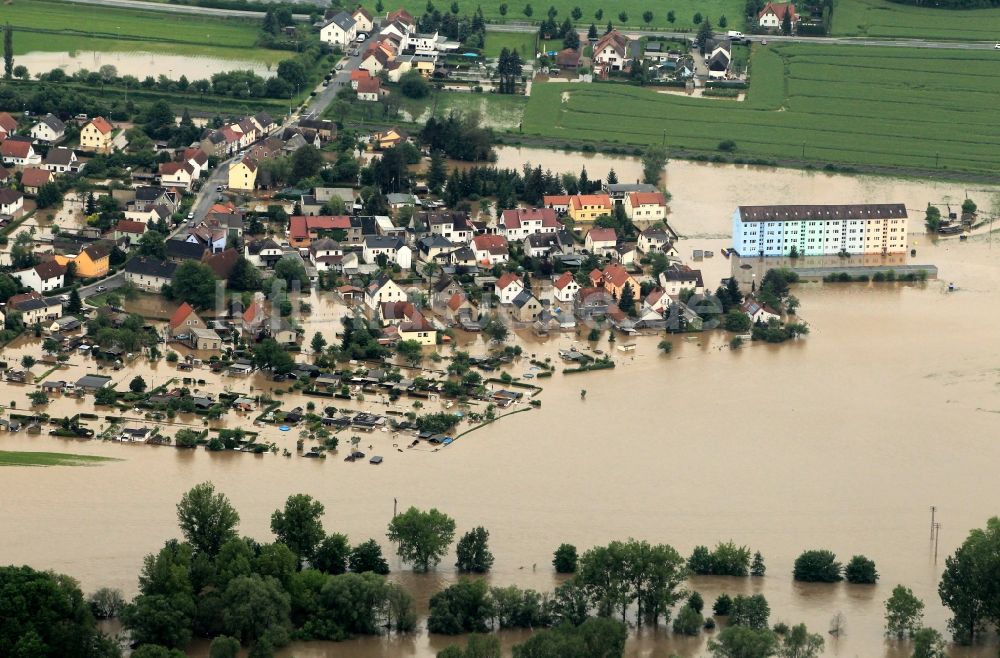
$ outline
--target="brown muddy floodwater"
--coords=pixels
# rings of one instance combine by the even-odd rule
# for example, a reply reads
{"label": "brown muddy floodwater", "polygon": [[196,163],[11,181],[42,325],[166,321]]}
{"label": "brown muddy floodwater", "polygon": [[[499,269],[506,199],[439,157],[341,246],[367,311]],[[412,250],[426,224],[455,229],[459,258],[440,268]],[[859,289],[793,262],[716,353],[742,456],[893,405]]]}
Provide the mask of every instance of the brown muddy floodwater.
{"label": "brown muddy floodwater", "polygon": [[[514,415],[437,451],[394,451],[390,434],[364,436],[386,460],[380,467],[324,460],[211,453],[141,445],[63,441],[44,436],[0,435],[0,450],[61,450],[122,458],[97,467],[2,469],[0,563],[25,563],[74,575],[87,591],[110,585],[134,594],[142,557],[178,534],[174,516],[180,494],[198,482],[212,480],[238,506],[242,533],[268,540],[270,514],[293,492],[311,493],[326,505],[326,528],[347,533],[355,543],[374,536],[388,548],[384,533],[396,497],[401,506],[437,507],[456,517],[459,533],[481,523],[489,529],[496,563],[490,582],[551,590],[558,582],[550,566],[552,550],[563,541],[585,548],[628,536],[671,544],[686,556],[697,545],[732,540],[763,552],[769,569],[764,579],[694,578],[690,584],[710,602],[720,593],[763,592],[772,606],[772,622],[805,623],[828,638],[824,656],[904,658],[912,649],[883,639],[883,602],[899,582],[910,587],[927,603],[926,623],[944,632],[947,616],[935,592],[945,556],[999,509],[1000,487],[994,468],[1000,457],[1000,351],[995,328],[1000,320],[1000,248],[984,236],[931,243],[919,231],[919,220],[911,224],[919,262],[937,264],[941,278],[921,284],[803,284],[794,290],[812,332],[805,339],[779,346],[753,344],[733,353],[724,334],[675,336],[672,355],[657,354],[658,336],[639,336],[635,353],[625,354],[602,342],[619,364],[615,370],[543,379],[542,409]],[[961,191],[960,187],[764,170],[733,171],[671,162],[668,172],[678,230],[696,236],[681,249],[721,247],[736,203],[903,200],[914,209]],[[861,553],[875,560],[882,578],[877,586],[796,584],[790,579],[794,557],[809,548],[832,548],[842,561]],[[366,638],[342,644],[295,644],[280,655],[302,658],[429,657],[454,640],[420,633],[404,638]],[[627,654],[632,657],[704,656],[706,638],[679,639],[662,630],[631,635]],[[431,594],[456,577],[449,557],[434,574],[416,576],[393,561],[394,577],[412,589],[424,610]],[[579,338],[569,333],[545,339],[522,336],[527,352],[552,357]],[[314,325],[331,335],[338,306],[316,304]],[[700,264],[713,288],[730,264],[718,254]],[[937,562],[928,538],[932,504],[942,525]],[[2,385],[0,403],[14,399],[22,409],[31,388]],[[264,387],[270,382],[208,379],[205,386]],[[846,633],[836,640],[825,632],[837,612],[846,617]],[[267,439],[294,450],[295,434],[268,430]],[[952,654],[978,658],[997,655],[994,644]],[[57,400],[51,413],[89,407],[89,402]],[[151,375],[157,384],[176,373],[162,361]],[[89,368],[76,357],[69,373],[51,376],[68,379]],[[504,633],[505,647],[524,639],[523,633]],[[229,415],[225,422],[250,426],[250,418]],[[37,342],[7,349],[14,359]],[[529,370],[524,360],[511,366],[516,376]],[[472,350],[482,351],[481,339],[470,336]],[[195,645],[192,655],[206,656],[205,645]],[[127,382],[129,369],[114,375]]]}

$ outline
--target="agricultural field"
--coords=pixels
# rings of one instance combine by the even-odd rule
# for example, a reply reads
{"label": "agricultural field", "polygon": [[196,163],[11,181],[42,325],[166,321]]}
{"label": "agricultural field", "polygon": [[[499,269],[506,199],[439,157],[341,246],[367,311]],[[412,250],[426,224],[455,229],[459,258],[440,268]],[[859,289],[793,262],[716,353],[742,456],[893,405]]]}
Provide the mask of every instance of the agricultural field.
{"label": "agricultural field", "polygon": [[993,51],[975,51],[783,44],[755,48],[751,60],[751,89],[746,102],[713,100],[663,94],[651,89],[617,84],[572,85],[552,83],[535,85],[524,118],[524,133],[560,139],[639,145],[666,143],[669,147],[714,153],[722,140],[734,140],[738,158],[794,158],[822,163],[857,164],[993,173],[1000,165],[1000,152],[994,147],[1000,138],[1000,127],[995,120],[997,95],[1000,91],[1000,67]]}
{"label": "agricultural field", "polygon": [[95,465],[109,461],[117,461],[111,458],[65,453],[41,452],[26,452],[0,451],[0,467],[7,466],[61,466]]}
{"label": "agricultural field", "polygon": [[918,38],[962,41],[1000,41],[1000,8],[958,10],[911,6],[883,0],[840,0],[836,5],[833,15],[833,35]]}
{"label": "agricultural field", "polygon": [[[651,0],[620,0],[610,5],[602,0],[552,0],[537,2],[530,0],[491,0],[487,2],[468,0],[457,0],[460,14],[471,15],[479,5],[487,21],[492,22],[516,21],[538,23],[546,18],[550,6],[557,10],[557,23],[570,16],[576,6],[582,11],[582,17],[575,21],[579,29],[585,30],[593,22],[603,29],[609,21],[619,27],[659,29],[678,31],[693,31],[697,29],[692,17],[698,12],[711,19],[712,24],[717,25],[719,16],[726,16],[729,29],[742,29],[744,22],[742,14],[746,2],[740,0],[668,0],[664,3]],[[401,6],[417,17],[423,14],[427,5],[427,0],[400,0],[396,2],[383,2],[386,11]],[[362,4],[375,14],[375,0],[363,0]],[[442,0],[435,4],[440,11],[447,11],[451,4]],[[643,13],[648,10],[654,13],[651,23],[644,22]],[[670,23],[667,16],[671,10],[675,15],[675,23]],[[523,12],[529,4],[532,9],[532,16],[528,16]],[[501,4],[507,6],[506,16],[500,13]],[[619,12],[625,12],[628,18],[624,21],[619,18]],[[596,18],[599,10],[603,11],[601,18]]]}
{"label": "agricultural field", "polygon": [[512,51],[517,50],[522,59],[529,60],[533,59],[537,51],[537,37],[536,33],[491,32],[487,33],[483,54],[489,58],[495,58],[499,56],[503,48],[507,48]]}
{"label": "agricultural field", "polygon": [[13,42],[15,55],[36,51],[56,52],[93,51],[138,51],[167,52],[185,55],[277,61],[288,57],[287,53],[254,48],[259,31],[258,22],[244,19],[229,19],[64,3],[53,0],[18,1],[3,6],[2,21],[10,23],[14,30]]}

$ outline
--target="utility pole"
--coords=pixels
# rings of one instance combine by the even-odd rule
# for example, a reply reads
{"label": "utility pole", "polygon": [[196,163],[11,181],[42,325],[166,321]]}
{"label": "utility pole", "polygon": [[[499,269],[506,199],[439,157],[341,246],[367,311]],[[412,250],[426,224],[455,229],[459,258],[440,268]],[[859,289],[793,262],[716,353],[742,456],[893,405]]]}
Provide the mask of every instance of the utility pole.
{"label": "utility pole", "polygon": [[931,526],[930,524],[931,539],[934,539],[935,522],[936,506],[930,506],[931,516]]}
{"label": "utility pole", "polygon": [[393,517],[394,519],[397,515],[397,508],[398,502],[397,498],[394,497]]}
{"label": "utility pole", "polygon": [[935,531],[934,536],[934,560],[936,564],[938,555],[938,548],[941,523],[935,523],[934,526]]}

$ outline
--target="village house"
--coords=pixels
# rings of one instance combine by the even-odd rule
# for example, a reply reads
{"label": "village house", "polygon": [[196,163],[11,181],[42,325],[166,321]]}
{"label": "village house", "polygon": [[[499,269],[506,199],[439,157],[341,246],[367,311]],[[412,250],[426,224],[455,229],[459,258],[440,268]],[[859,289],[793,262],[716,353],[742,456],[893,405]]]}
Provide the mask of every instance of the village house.
{"label": "village house", "polygon": [[109,260],[111,249],[106,243],[93,243],[86,246],[74,255],[55,255],[55,260],[64,266],[73,261],[75,268],[75,273],[77,277],[86,279],[102,277],[106,275],[109,269]]}
{"label": "village house", "polygon": [[208,328],[199,328],[195,327],[190,329],[187,342],[192,349],[203,351],[217,351],[221,349],[222,345],[222,340],[216,331]]}
{"label": "village house", "polygon": [[560,70],[574,72],[579,68],[581,59],[580,52],[578,49],[566,48],[557,52],[555,59],[556,63]]}
{"label": "village house", "polygon": [[634,192],[655,192],[659,191],[655,185],[643,183],[608,183],[604,182],[602,185],[602,191],[608,194],[612,203],[616,205],[623,205],[628,194]]}
{"label": "village house", "polygon": [[595,269],[589,274],[593,287],[601,286],[617,300],[621,299],[626,286],[630,287],[634,300],[639,298],[641,285],[621,264],[613,263],[605,267],[603,272]]}
{"label": "village house", "polygon": [[79,141],[81,149],[86,151],[103,154],[111,154],[113,147],[113,142],[114,130],[111,124],[107,120],[102,117],[96,117],[91,120],[81,129]]}
{"label": "village house", "polygon": [[339,11],[325,21],[320,26],[320,41],[326,43],[344,48],[350,45],[355,39],[357,35],[357,22],[351,15],[343,11]]}
{"label": "village house", "polygon": [[631,221],[658,222],[666,219],[667,203],[663,192],[655,192],[631,192],[626,195],[623,207],[626,215]]}
{"label": "village house", "polygon": [[255,188],[258,168],[256,160],[250,157],[244,157],[241,161],[231,164],[228,173],[228,188],[232,190],[245,191],[253,191]]}
{"label": "village house", "polygon": [[400,340],[409,341],[415,341],[426,346],[436,344],[437,337],[437,333],[434,325],[421,314],[417,313],[415,317],[401,323],[398,327],[398,333]]}
{"label": "village house", "polygon": [[606,256],[610,254],[614,251],[617,241],[617,236],[614,228],[594,228],[587,232],[585,240],[585,248],[591,253],[598,256]]}
{"label": "village house", "polygon": [[497,235],[478,235],[472,239],[472,247],[477,262],[487,266],[491,266],[507,262],[509,255],[508,245],[506,240],[503,236]]}
{"label": "village house", "polygon": [[268,329],[269,317],[261,300],[256,298],[244,312],[241,319],[241,329],[244,336],[251,340],[255,341],[267,333]]}
{"label": "village house", "polygon": [[584,195],[578,194],[570,197],[568,212],[569,216],[577,223],[587,223],[595,221],[598,217],[610,215],[613,210],[609,196],[606,194],[592,194]]}
{"label": "village house", "polygon": [[466,244],[471,241],[475,233],[474,228],[470,222],[467,213],[456,211],[422,211],[413,214],[412,226],[426,227],[432,235],[439,235],[449,240],[454,244]]}
{"label": "village house", "polygon": [[50,172],[44,169],[34,167],[24,168],[22,173],[21,184],[24,194],[28,196],[37,196],[41,187],[50,182],[51,178]]}
{"label": "village house", "polygon": [[329,238],[322,238],[310,244],[309,251],[309,257],[310,261],[318,272],[333,270],[334,271],[340,271],[342,263],[343,251],[340,245],[335,241]]}
{"label": "village house", "polygon": [[662,227],[657,226],[647,228],[640,233],[638,238],[637,247],[641,253],[646,254],[657,252],[668,254],[677,252],[673,247],[673,242],[676,238],[675,234]]}
{"label": "village house", "polygon": [[41,167],[52,173],[65,173],[78,171],[80,168],[79,160],[74,150],[63,147],[50,148]]}
{"label": "village house", "polygon": [[524,282],[520,276],[514,273],[506,272],[494,283],[494,293],[501,304],[510,304],[525,288]]}
{"label": "village house", "polygon": [[772,319],[780,320],[780,313],[764,304],[753,297],[749,296],[739,305],[740,311],[744,313],[753,323],[766,323]]}
{"label": "village house", "polygon": [[7,309],[20,312],[23,323],[28,326],[48,320],[54,320],[63,316],[63,307],[61,303],[55,300],[48,300],[35,290],[31,292],[12,296],[7,302]]}
{"label": "village house", "polygon": [[536,233],[556,233],[563,225],[558,221],[555,210],[550,208],[517,208],[503,211],[499,219],[498,232],[506,238],[508,242],[521,240]]}
{"label": "village house", "polygon": [[510,312],[511,317],[517,322],[527,324],[535,321],[538,317],[542,310],[542,305],[529,290],[524,289],[511,301]]}
{"label": "village house", "polygon": [[451,322],[469,328],[478,320],[479,314],[478,310],[467,297],[463,292],[456,292],[447,299],[445,304],[444,315]]}
{"label": "village house", "polygon": [[659,278],[660,287],[664,289],[669,296],[674,297],[679,295],[682,290],[686,289],[691,290],[696,294],[700,294],[704,293],[704,286],[701,271],[683,267],[672,267],[669,269],[660,273]]}
{"label": "village house", "polygon": [[194,179],[194,168],[189,164],[185,162],[164,162],[159,165],[160,184],[167,186],[176,187],[188,191]]}
{"label": "village house", "polygon": [[385,131],[372,133],[372,141],[380,150],[384,150],[402,143],[409,139],[408,134],[395,126]]}
{"label": "village house", "polygon": [[580,290],[580,287],[572,273],[567,271],[555,279],[553,286],[553,296],[555,300],[561,303],[569,303],[573,302]]}
{"label": "village house", "polygon": [[177,265],[168,261],[161,261],[157,259],[137,256],[129,260],[124,267],[126,280],[139,289],[148,292],[159,293],[165,285],[170,285]]}
{"label": "village house", "polygon": [[394,263],[404,270],[410,270],[412,259],[412,251],[401,238],[376,235],[368,235],[364,237],[363,257],[366,263],[376,264],[379,256],[385,256],[388,262]]}
{"label": "village house", "polygon": [[113,229],[113,235],[115,244],[121,249],[126,250],[138,246],[139,240],[146,231],[146,225],[141,222],[124,219],[116,223]]}
{"label": "village house", "polygon": [[50,113],[43,117],[31,128],[30,133],[31,138],[38,142],[52,144],[62,140],[65,135],[66,124]]}
{"label": "village house", "polygon": [[201,148],[186,148],[181,155],[180,161],[185,162],[191,166],[193,170],[192,177],[196,180],[202,176],[209,168],[208,156]]}
{"label": "village house", "polygon": [[30,140],[17,138],[19,139],[10,138],[0,143],[0,157],[5,165],[12,166],[16,169],[21,169],[27,166],[37,165],[41,163],[42,159],[41,155],[35,152]]}
{"label": "village house", "polygon": [[435,262],[448,253],[453,249],[452,243],[447,239],[442,236],[433,234],[422,237],[417,241],[416,245],[418,252],[418,259],[423,263]]}
{"label": "village house", "polygon": [[391,60],[390,56],[386,51],[379,47],[375,47],[367,52],[358,67],[357,71],[366,71],[369,75],[366,77],[362,76],[358,76],[356,80],[352,74],[352,88],[359,89],[360,84],[357,84],[376,77],[385,69]]}
{"label": "village house", "polygon": [[358,100],[368,102],[375,102],[379,101],[383,93],[381,86],[381,80],[377,78],[370,78],[366,80],[362,79],[357,82],[357,96]]}
{"label": "village house", "polygon": [[407,297],[406,293],[400,286],[387,276],[383,274],[374,279],[365,289],[365,303],[367,307],[373,311],[377,310],[380,304],[384,303],[393,302],[406,301]]}
{"label": "village house", "polygon": [[767,2],[758,14],[757,19],[759,27],[767,29],[781,28],[785,19],[786,14],[788,13],[790,22],[793,27],[798,23],[798,17],[796,14],[794,3],[777,3]]}
{"label": "village house", "polygon": [[16,134],[18,126],[18,122],[8,112],[0,112],[0,140],[4,140],[10,136]]}
{"label": "village house", "polygon": [[263,238],[265,239],[251,240],[244,244],[244,256],[254,267],[268,269],[272,269],[276,263],[280,260],[283,254],[281,246],[271,238]]}
{"label": "village house", "polygon": [[288,238],[290,246],[301,249],[308,249],[312,240],[319,238],[325,233],[344,232],[348,243],[359,243],[362,237],[360,231],[352,230],[351,217],[343,215],[341,216],[292,216],[289,223]]}
{"label": "village house", "polygon": [[13,277],[19,281],[23,286],[40,293],[45,293],[65,286],[64,279],[67,268],[54,261],[44,261],[28,269],[12,273]]}
{"label": "village house", "polygon": [[568,212],[570,201],[572,197],[571,195],[545,195],[543,198],[543,205],[547,208],[553,209],[559,214],[565,214]]}
{"label": "village house", "polygon": [[626,71],[630,64],[629,51],[631,40],[626,36],[617,30],[613,30],[599,39],[593,49],[593,62],[605,71]]}
{"label": "village house", "polygon": [[710,39],[706,41],[706,61],[708,68],[710,78],[726,78],[732,58],[731,51],[731,42],[728,40],[718,40]]}
{"label": "village house", "polygon": [[359,4],[351,15],[355,22],[356,30],[359,33],[369,33],[373,30],[374,24],[374,17],[369,11]]}
{"label": "village house", "polygon": [[23,213],[23,203],[24,197],[22,193],[8,187],[0,188],[0,216],[6,216],[15,219],[20,218]]}
{"label": "village house", "polygon": [[171,316],[168,323],[168,333],[171,338],[176,339],[182,336],[190,337],[192,329],[207,329],[207,325],[198,315],[190,304],[184,301],[175,311]]}
{"label": "village house", "polygon": [[639,253],[635,242],[623,242],[617,244],[610,254],[612,258],[622,265],[628,267],[633,266],[639,258]]}
{"label": "village house", "polygon": [[182,239],[170,239],[165,242],[167,258],[172,261],[179,264],[186,260],[195,260],[200,261],[206,251],[205,246],[199,242],[188,242]]}

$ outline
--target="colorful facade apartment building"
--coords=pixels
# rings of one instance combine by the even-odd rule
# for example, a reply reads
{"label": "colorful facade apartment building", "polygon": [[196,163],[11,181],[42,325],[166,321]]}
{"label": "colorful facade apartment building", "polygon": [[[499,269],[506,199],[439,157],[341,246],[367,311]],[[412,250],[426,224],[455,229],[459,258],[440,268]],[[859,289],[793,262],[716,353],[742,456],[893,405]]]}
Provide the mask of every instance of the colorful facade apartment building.
{"label": "colorful facade apartment building", "polygon": [[739,206],[733,216],[733,249],[742,256],[788,256],[794,247],[797,253],[804,256],[836,255],[845,252],[852,255],[905,253],[907,249],[907,212],[904,204],[857,204],[853,205],[815,205]]}

